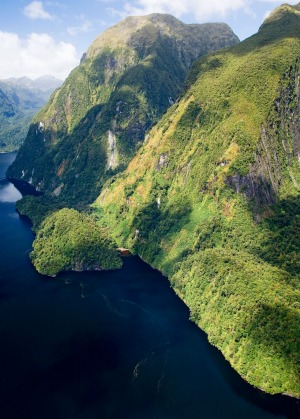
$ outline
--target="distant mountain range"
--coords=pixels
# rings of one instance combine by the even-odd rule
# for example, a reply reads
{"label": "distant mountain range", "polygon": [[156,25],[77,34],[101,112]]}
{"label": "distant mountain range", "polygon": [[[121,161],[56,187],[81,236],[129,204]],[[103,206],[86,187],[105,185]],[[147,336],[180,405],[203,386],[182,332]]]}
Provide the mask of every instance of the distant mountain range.
{"label": "distant mountain range", "polygon": [[47,101],[54,90],[62,85],[62,81],[52,76],[43,76],[33,80],[27,77],[5,79],[0,81],[0,152],[14,151],[18,149],[26,137],[31,120],[33,116]]}

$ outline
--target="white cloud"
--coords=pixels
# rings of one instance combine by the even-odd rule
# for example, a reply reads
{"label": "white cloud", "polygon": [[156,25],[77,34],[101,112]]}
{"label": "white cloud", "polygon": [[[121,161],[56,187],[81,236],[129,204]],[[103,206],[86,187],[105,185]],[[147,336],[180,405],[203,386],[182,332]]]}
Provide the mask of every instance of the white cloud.
{"label": "white cloud", "polygon": [[300,0],[290,0],[286,1],[282,0],[257,0],[261,3],[266,3],[270,5],[271,6],[278,7],[280,5],[285,3],[286,4],[295,5],[300,2],[298,1]]}
{"label": "white cloud", "polygon": [[250,7],[251,1],[247,0],[211,0],[207,1],[201,0],[135,0],[125,3],[124,10],[125,15],[136,15],[154,13],[169,13],[178,17],[188,14],[194,15],[196,20],[201,21],[214,17],[223,17],[230,13],[243,9],[246,13],[250,13]]}
{"label": "white cloud", "polygon": [[43,75],[50,74],[63,80],[75,66],[78,65],[79,59],[75,48],[72,44],[64,42],[57,42],[47,34],[42,34],[32,33],[25,39],[21,39],[16,33],[0,32],[1,57],[0,64],[0,79],[11,77],[27,76],[33,79]]}
{"label": "white cloud", "polygon": [[84,20],[81,25],[71,27],[67,28],[67,32],[72,36],[75,36],[80,33],[87,33],[93,31],[93,24],[91,20]]}
{"label": "white cloud", "polygon": [[35,20],[37,19],[52,20],[56,17],[47,12],[44,8],[43,2],[39,1],[34,1],[29,4],[23,9],[24,14],[31,19]]}

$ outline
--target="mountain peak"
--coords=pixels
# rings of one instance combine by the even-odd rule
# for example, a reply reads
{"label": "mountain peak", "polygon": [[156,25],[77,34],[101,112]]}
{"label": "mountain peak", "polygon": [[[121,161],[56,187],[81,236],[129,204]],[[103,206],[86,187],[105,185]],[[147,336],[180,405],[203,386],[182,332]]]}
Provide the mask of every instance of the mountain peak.
{"label": "mountain peak", "polygon": [[271,24],[290,25],[295,17],[298,18],[300,17],[300,2],[296,5],[292,5],[285,3],[278,7],[273,10],[270,14],[264,21],[260,28],[260,30],[265,28]]}
{"label": "mountain peak", "polygon": [[[12,176],[29,181],[33,170],[29,165],[35,165],[36,159],[42,158],[48,168],[42,172],[35,169],[32,184],[53,196],[65,197],[76,204],[80,202],[91,202],[97,197],[99,189],[110,176],[126,167],[131,158],[142,145],[147,131],[178,98],[188,72],[195,60],[210,52],[237,44],[238,38],[226,24],[198,24],[188,25],[167,14],[152,14],[145,16],[130,16],[110,28],[97,37],[82,59],[80,65],[72,71],[61,89],[54,94],[45,108],[35,117],[27,138],[13,167],[19,167]],[[83,178],[89,179],[91,187],[85,186],[84,191],[78,192],[77,184],[81,183]],[[37,128],[42,120],[43,134]],[[84,152],[88,160],[82,164],[85,159]],[[56,146],[55,157],[53,151]]]}
{"label": "mountain peak", "polygon": [[[232,44],[239,42],[239,40],[228,25],[221,23],[193,24],[186,24],[170,14],[155,13],[144,16],[131,16],[127,17],[98,36],[94,41],[88,50],[86,56],[89,58],[96,56],[102,49],[107,48],[112,49],[130,45],[132,47],[132,40],[138,34],[145,32],[142,36],[147,44],[151,44],[160,35],[170,36],[175,39],[183,40],[187,37],[191,37],[191,31],[194,38],[195,36],[195,42],[199,42],[199,36],[209,39],[215,30],[216,38],[220,37],[220,32],[222,32],[222,37],[225,38],[231,37]],[[226,45],[219,45],[220,48]]]}

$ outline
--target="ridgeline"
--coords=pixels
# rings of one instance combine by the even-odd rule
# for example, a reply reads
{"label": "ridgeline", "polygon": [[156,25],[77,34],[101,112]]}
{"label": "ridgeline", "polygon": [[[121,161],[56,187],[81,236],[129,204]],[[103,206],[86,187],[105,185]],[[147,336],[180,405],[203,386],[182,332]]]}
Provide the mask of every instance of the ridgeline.
{"label": "ridgeline", "polygon": [[256,35],[229,49],[210,54],[196,62],[189,75],[185,92],[180,101],[172,107],[151,132],[147,141],[121,177],[115,178],[102,192],[95,205],[102,225],[109,227],[118,245],[127,247],[169,278],[173,288],[190,308],[192,320],[208,334],[209,341],[220,349],[232,366],[250,383],[270,393],[282,393],[300,397],[300,289],[299,285],[300,273],[300,202],[299,198],[300,176],[300,96],[299,85],[300,17],[299,6],[284,5],[273,12]]}
{"label": "ridgeline", "polygon": [[[84,208],[101,192],[93,208],[98,225],[121,247],[127,248],[168,277],[172,286],[190,309],[192,320],[207,333],[209,341],[219,349],[230,363],[249,383],[272,394],[279,393],[300,397],[300,257],[300,202],[299,198],[300,178],[300,6],[283,5],[276,9],[265,21],[257,34],[234,46],[202,56],[193,66],[184,84],[185,75],[194,58],[209,52],[208,43],[201,49],[191,34],[202,30],[202,26],[183,25],[171,16],[152,15],[142,18],[128,18],[107,32],[92,45],[82,62],[35,120],[15,163],[8,172],[9,176],[24,179],[46,193],[45,197],[23,199],[19,205],[44,230],[48,219],[41,221],[57,204]],[[226,26],[213,26],[213,49],[235,43],[236,39]],[[32,257],[37,267],[44,250],[38,228],[39,252]],[[217,27],[228,34],[218,41]],[[108,52],[106,39],[115,39]],[[210,26],[203,31],[208,35]],[[39,217],[39,207],[44,215]]]}

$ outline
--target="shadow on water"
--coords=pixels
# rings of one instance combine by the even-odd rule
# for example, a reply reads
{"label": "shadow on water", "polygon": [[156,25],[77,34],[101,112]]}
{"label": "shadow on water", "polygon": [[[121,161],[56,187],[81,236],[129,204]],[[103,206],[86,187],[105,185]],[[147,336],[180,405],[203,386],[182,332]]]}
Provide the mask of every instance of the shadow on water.
{"label": "shadow on water", "polygon": [[253,404],[260,407],[263,411],[272,413],[276,417],[282,417],[290,419],[298,419],[300,416],[300,404],[299,400],[288,397],[290,396],[276,395],[272,396],[262,391],[251,386],[239,376],[239,375],[224,358],[219,350],[211,345],[210,344],[209,350],[212,355],[217,366],[236,395],[240,398],[246,400],[249,404]]}
{"label": "shadow on water", "polygon": [[43,193],[36,190],[33,186],[28,183],[24,181],[8,178],[8,181],[12,183],[14,186],[22,195],[23,196],[31,195],[34,196],[39,196],[43,195]]}
{"label": "shadow on water", "polygon": [[0,333],[1,337],[0,354],[0,419],[201,419],[273,419],[286,418],[293,419],[299,417],[298,402],[289,398],[267,395],[253,388],[241,379],[224,359],[218,350],[209,345],[205,334],[189,321],[189,311],[173,292],[167,279],[136,257],[125,258],[123,270],[108,272],[61,273],[54,279],[45,278],[35,272],[28,260],[28,253],[33,237],[28,225],[19,218],[10,218],[9,214],[15,210],[14,203],[0,203],[0,220],[3,244],[0,268]]}

